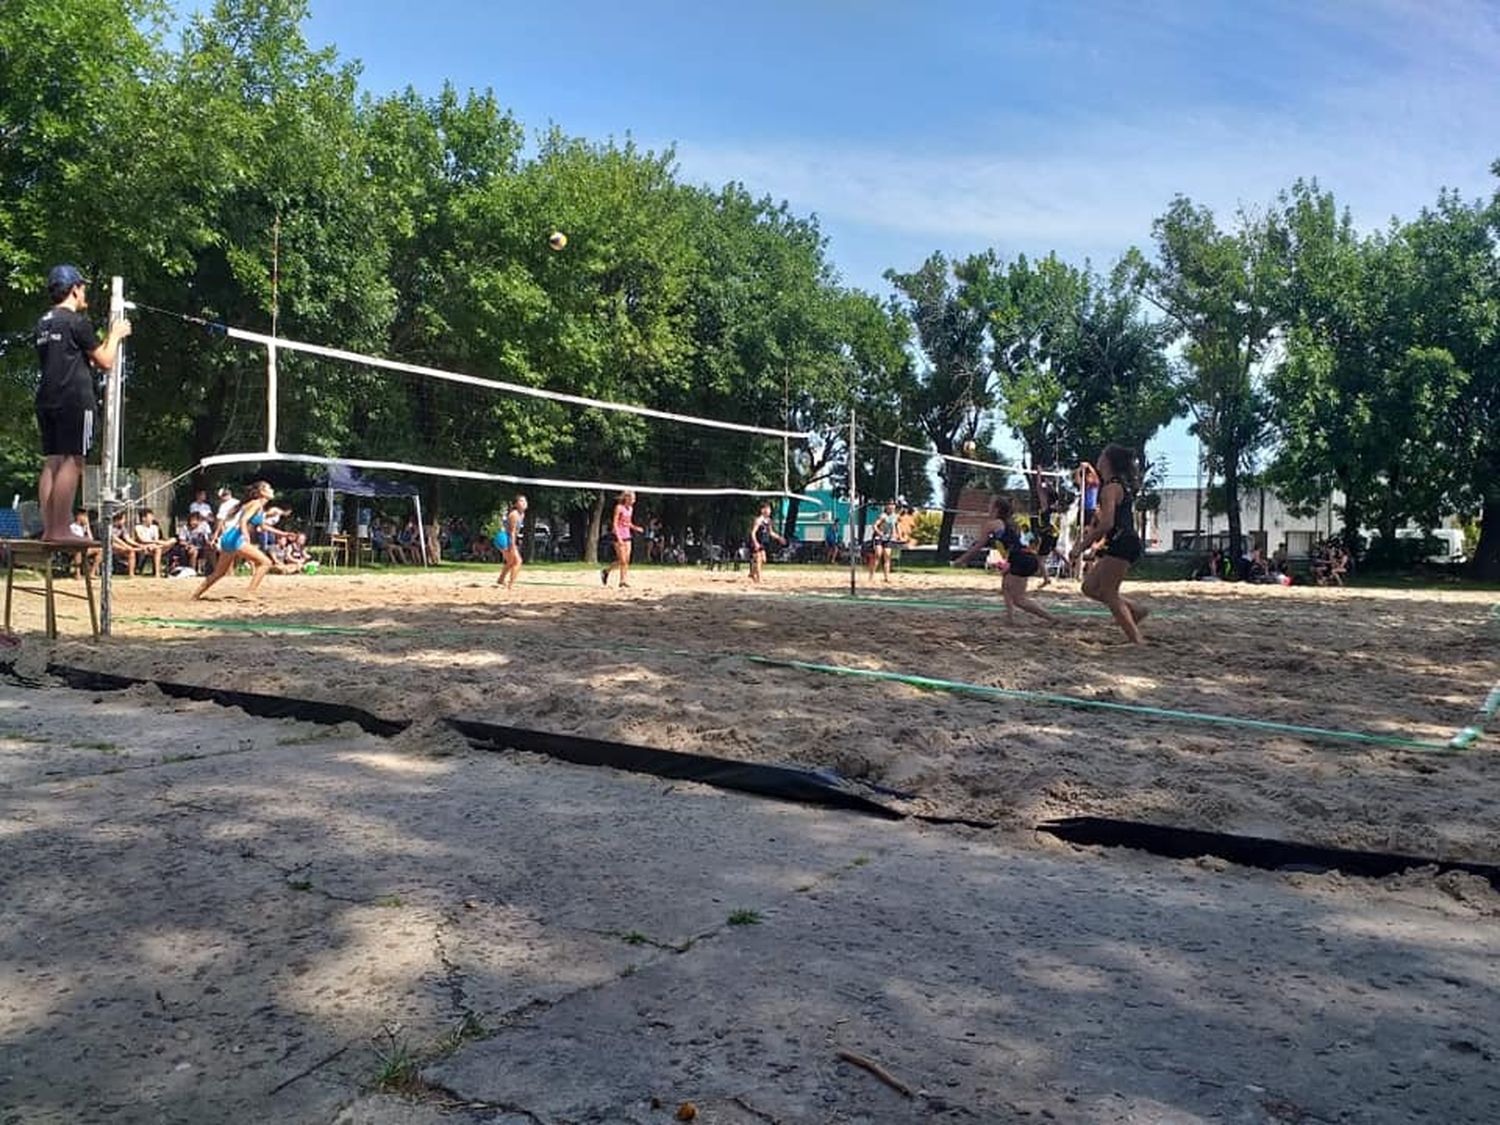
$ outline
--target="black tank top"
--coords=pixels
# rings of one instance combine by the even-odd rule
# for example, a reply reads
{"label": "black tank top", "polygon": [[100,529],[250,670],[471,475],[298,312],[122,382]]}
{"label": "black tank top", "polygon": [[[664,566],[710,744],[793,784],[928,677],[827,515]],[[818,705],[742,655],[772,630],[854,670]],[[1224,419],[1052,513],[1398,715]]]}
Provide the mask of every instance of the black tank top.
{"label": "black tank top", "polygon": [[1009,521],[1004,521],[1000,527],[994,529],[990,532],[988,545],[992,548],[1002,548],[1009,554],[1023,549],[1020,535]]}
{"label": "black tank top", "polygon": [[1118,476],[1110,477],[1106,484],[1119,484],[1123,494],[1121,499],[1115,506],[1113,523],[1106,538],[1111,541],[1122,535],[1133,534],[1135,530],[1133,514],[1135,499],[1134,492],[1126,481]]}

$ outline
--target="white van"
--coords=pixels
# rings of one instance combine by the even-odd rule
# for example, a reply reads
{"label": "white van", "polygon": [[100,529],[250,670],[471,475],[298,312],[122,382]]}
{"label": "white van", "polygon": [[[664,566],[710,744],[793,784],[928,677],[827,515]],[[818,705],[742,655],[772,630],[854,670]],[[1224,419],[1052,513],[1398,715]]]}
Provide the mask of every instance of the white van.
{"label": "white van", "polygon": [[1433,553],[1427,556],[1426,561],[1437,564],[1460,565],[1468,562],[1465,545],[1464,535],[1461,529],[1451,528],[1438,528],[1426,533],[1420,528],[1403,528],[1396,532],[1397,539],[1425,539],[1433,549]]}

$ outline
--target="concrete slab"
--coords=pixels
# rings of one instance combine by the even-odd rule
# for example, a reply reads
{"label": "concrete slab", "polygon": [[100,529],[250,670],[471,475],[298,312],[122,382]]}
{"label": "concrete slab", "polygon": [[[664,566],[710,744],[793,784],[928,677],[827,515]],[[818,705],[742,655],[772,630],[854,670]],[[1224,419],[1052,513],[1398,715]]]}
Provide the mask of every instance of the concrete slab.
{"label": "concrete slab", "polygon": [[[706,1122],[1004,1121],[1489,1122],[1500,1084],[1492,1074],[1500,990],[1495,895],[1475,880],[1415,878],[1383,885],[1079,851],[1038,840],[883,822],[530,758],[472,753],[432,726],[391,741],[142,697],[0,690],[0,1123],[273,1121],[387,1125],[445,1122],[666,1121],[687,1100]],[[180,719],[204,730],[219,756],[167,761],[158,739]],[[421,1069],[402,1099],[375,1090],[383,1059],[405,1051]],[[838,1054],[863,1055],[912,1088],[908,1098]],[[104,714],[119,755],[89,751]]]}

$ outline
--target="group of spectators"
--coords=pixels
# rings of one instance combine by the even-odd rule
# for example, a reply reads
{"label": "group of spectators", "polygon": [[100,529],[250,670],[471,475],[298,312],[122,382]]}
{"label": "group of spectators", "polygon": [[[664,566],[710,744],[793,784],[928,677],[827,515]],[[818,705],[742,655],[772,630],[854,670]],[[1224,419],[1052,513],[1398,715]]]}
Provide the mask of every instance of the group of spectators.
{"label": "group of spectators", "polygon": [[[220,489],[217,507],[209,502],[207,491],[199,489],[185,516],[178,518],[175,535],[164,528],[151,508],[139,509],[132,524],[123,510],[114,514],[108,531],[116,572],[130,577],[145,572],[158,577],[195,575],[210,572],[218,560],[218,538],[239,503],[228,489]],[[285,509],[269,508],[257,533],[259,546],[270,556],[275,573],[292,574],[307,570],[310,562],[306,533],[279,526],[288,513]],[[78,538],[96,540],[89,510],[76,508],[70,532]],[[91,577],[98,577],[104,548],[92,547],[74,553],[79,567],[87,567]]]}
{"label": "group of spectators", "polygon": [[[1268,559],[1260,547],[1241,552],[1237,558],[1228,550],[1214,549],[1195,571],[1193,578],[1205,581],[1238,581],[1254,584],[1291,585],[1294,579],[1287,551],[1284,544]],[[1352,566],[1352,558],[1347,550],[1337,541],[1325,541],[1314,547],[1310,562],[1310,572],[1315,585],[1342,585]]]}
{"label": "group of spectators", "polygon": [[1314,582],[1319,586],[1342,585],[1344,578],[1352,569],[1353,559],[1349,551],[1339,541],[1329,540],[1318,544],[1312,555],[1311,570]]}

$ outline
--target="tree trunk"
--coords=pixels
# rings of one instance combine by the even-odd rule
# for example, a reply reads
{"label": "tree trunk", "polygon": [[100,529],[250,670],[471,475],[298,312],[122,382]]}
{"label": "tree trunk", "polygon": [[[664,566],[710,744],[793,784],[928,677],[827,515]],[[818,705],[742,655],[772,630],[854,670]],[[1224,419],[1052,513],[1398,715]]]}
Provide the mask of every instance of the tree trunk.
{"label": "tree trunk", "polygon": [[943,504],[944,508],[937,545],[936,560],[939,564],[946,564],[952,557],[951,540],[960,498],[969,478],[968,472],[953,462],[946,462],[943,474]]}
{"label": "tree trunk", "polygon": [[1500,497],[1491,497],[1485,499],[1481,515],[1480,536],[1470,568],[1473,577],[1486,581],[1500,581]]}
{"label": "tree trunk", "polygon": [[599,493],[590,514],[589,524],[582,557],[584,561],[590,564],[599,563],[598,545],[601,534],[603,512],[605,504],[604,493]]}
{"label": "tree trunk", "polygon": [[788,499],[787,512],[782,534],[789,543],[796,538],[796,532],[800,508],[800,497],[793,496]]}
{"label": "tree trunk", "polygon": [[1229,534],[1229,547],[1237,566],[1243,550],[1242,533],[1242,516],[1240,498],[1238,467],[1231,458],[1225,468],[1224,479],[1224,493]]}

